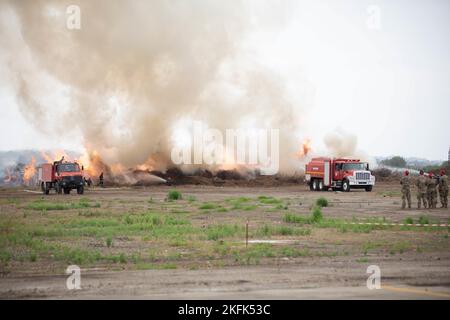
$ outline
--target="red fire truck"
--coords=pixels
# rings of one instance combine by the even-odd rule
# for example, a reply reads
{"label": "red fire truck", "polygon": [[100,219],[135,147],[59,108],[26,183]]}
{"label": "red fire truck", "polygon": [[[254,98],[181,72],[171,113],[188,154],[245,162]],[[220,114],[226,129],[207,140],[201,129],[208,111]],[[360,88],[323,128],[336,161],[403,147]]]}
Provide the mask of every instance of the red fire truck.
{"label": "red fire truck", "polygon": [[38,169],[38,178],[41,189],[44,194],[49,194],[50,189],[54,188],[57,194],[64,192],[64,194],[69,194],[72,189],[76,189],[78,194],[84,194],[84,188],[83,167],[76,162],[68,162],[63,159],[56,161],[53,163],[46,163],[41,165]]}
{"label": "red fire truck", "polygon": [[368,192],[370,192],[375,184],[375,178],[369,170],[369,164],[356,159],[352,159],[319,157],[317,158],[313,158],[305,167],[305,179],[311,190],[315,191],[340,190],[348,192],[352,189],[364,189]]}

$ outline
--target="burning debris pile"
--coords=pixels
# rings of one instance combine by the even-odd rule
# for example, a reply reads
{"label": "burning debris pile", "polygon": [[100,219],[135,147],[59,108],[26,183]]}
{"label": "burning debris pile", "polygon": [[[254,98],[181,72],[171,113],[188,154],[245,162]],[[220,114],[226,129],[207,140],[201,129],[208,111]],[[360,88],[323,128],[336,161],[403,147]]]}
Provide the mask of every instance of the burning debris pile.
{"label": "burning debris pile", "polygon": [[158,171],[151,171],[151,173],[166,180],[166,184],[171,185],[181,185],[185,184],[198,185],[231,186],[273,186],[297,184],[303,182],[303,176],[299,174],[295,175],[286,175],[280,174],[268,176],[266,175],[261,175],[258,170],[250,170],[240,171],[236,169],[226,170],[219,170],[215,172],[205,169],[199,169],[193,172],[185,173],[178,168],[174,167],[169,169],[165,173]]}
{"label": "burning debris pile", "polygon": [[[172,185],[181,185],[185,184],[200,185],[233,186],[266,186],[283,185],[302,182],[302,175],[285,175],[281,174],[270,176],[261,175],[258,169],[250,169],[246,167],[227,169],[210,170],[202,167],[186,172],[177,167],[171,167],[164,171],[152,170],[151,167],[140,166],[137,168],[130,168],[126,169],[120,166],[109,166],[102,162],[98,155],[87,156],[74,153],[67,153],[63,151],[47,152],[36,152],[31,157],[28,162],[19,162],[1,168],[4,173],[0,177],[0,184],[9,187],[21,186],[36,187],[38,183],[37,170],[40,164],[45,163],[52,163],[64,157],[65,160],[77,162],[84,167],[84,177],[91,180],[94,186],[99,185],[99,176],[103,176],[104,185],[108,187],[116,186],[147,186],[163,184]],[[22,161],[26,157],[22,157]]]}
{"label": "burning debris pile", "polygon": [[72,161],[77,162],[84,167],[84,178],[89,179],[95,184],[99,184],[99,176],[102,174],[106,183],[111,186],[117,186],[148,185],[165,183],[165,180],[153,174],[147,169],[125,169],[119,166],[111,167],[103,163],[98,156],[94,156],[80,155],[76,153],[67,153],[61,150],[51,152],[43,152],[45,151],[35,152],[26,164],[22,160],[28,157],[22,156],[20,160],[13,164],[10,164],[3,167],[3,176],[0,181],[3,186],[17,186],[21,185],[33,187],[37,185],[38,176],[37,178],[39,164],[52,163],[63,158],[67,161]]}
{"label": "burning debris pile", "polygon": [[29,163],[25,163],[19,162],[15,164],[3,168],[3,176],[0,181],[2,185],[11,186],[17,186],[22,185],[31,186],[36,185],[37,179],[37,169],[36,158],[32,157]]}
{"label": "burning debris pile", "polygon": [[3,186],[4,185],[11,186],[16,186],[23,185],[24,183],[23,177],[25,164],[21,163],[16,164],[16,165],[8,167],[4,169],[3,176],[1,181]]}

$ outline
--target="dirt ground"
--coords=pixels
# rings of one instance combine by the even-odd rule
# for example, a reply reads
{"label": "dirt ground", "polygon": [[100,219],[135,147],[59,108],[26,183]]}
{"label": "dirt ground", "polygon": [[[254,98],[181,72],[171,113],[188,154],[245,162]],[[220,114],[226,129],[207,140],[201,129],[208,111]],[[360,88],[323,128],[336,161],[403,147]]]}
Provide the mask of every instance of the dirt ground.
{"label": "dirt ground", "polygon": [[[380,183],[370,192],[312,192],[303,185],[269,187],[165,186],[134,188],[93,188],[81,197],[75,194],[43,196],[33,190],[0,188],[0,298],[47,298],[202,299],[450,299],[450,246],[448,226],[423,226],[430,224],[449,224],[450,209],[418,210],[413,195],[413,209],[402,210],[398,184]],[[81,267],[81,290],[67,290],[65,268],[74,264]],[[381,271],[381,290],[369,290],[366,285],[369,265],[378,265]],[[318,197],[327,198],[328,206],[321,208],[322,218],[312,219]],[[168,192],[175,189],[181,193],[183,199],[169,201]],[[390,224],[400,223],[417,224],[421,226],[377,225],[365,223]],[[249,242],[246,246],[246,226],[247,220]]]}

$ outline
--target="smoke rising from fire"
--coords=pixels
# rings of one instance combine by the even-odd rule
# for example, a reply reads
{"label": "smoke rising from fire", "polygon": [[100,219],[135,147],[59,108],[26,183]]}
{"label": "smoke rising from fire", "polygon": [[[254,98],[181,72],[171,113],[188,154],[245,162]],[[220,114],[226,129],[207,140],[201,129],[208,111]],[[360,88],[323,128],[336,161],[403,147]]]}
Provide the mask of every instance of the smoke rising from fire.
{"label": "smoke rising from fire", "polygon": [[327,148],[334,156],[339,157],[348,157],[354,155],[356,151],[357,141],[357,136],[344,131],[340,129],[338,129],[325,135],[324,140],[325,144]]}
{"label": "smoke rising from fire", "polygon": [[[241,51],[241,44],[252,27],[248,2],[202,1],[65,1],[37,0],[33,1],[5,1],[0,5],[3,12],[0,16],[0,44],[11,54],[6,57],[17,94],[17,100],[24,116],[38,129],[53,135],[81,135],[87,154],[84,159],[100,171],[105,169],[103,162],[111,168],[138,168],[164,171],[171,166],[170,151],[173,146],[173,134],[185,120],[201,120],[206,126],[224,131],[228,128],[280,128],[280,167],[283,172],[299,169],[298,149],[304,136],[305,110],[287,97],[283,82],[274,72],[255,62]],[[66,29],[66,7],[76,4],[81,8],[81,30]],[[340,155],[339,147],[348,152],[355,147],[351,141],[337,146],[335,140],[328,138],[329,149]],[[303,157],[310,149],[309,142],[302,147]],[[271,27],[277,26],[271,17]]]}
{"label": "smoke rising from fire", "polygon": [[357,148],[357,136],[346,131],[341,128],[338,128],[326,134],[324,138],[324,142],[327,149],[328,154],[337,157],[343,157],[341,158],[350,157],[357,158],[363,161],[369,162],[370,166],[373,167],[376,165],[376,160],[365,152]]}
{"label": "smoke rising from fire", "polygon": [[[282,83],[272,72],[259,65],[238,59],[240,43],[251,26],[248,20],[248,7],[238,1],[227,3],[220,1],[149,1],[75,1],[81,8],[82,30],[69,30],[65,28],[65,9],[74,2],[60,1],[7,2],[17,17],[17,25],[23,38],[25,53],[10,60],[15,77],[18,98],[23,114],[38,128],[53,133],[68,130],[67,126],[80,130],[88,152],[96,151],[109,164],[119,163],[127,167],[141,165],[150,160],[156,169],[164,170],[170,164],[171,134],[179,120],[185,118],[203,121],[207,126],[220,129],[242,127],[282,128],[282,148],[296,148],[297,142],[292,139],[292,133],[299,130],[301,107],[292,105],[286,97]],[[10,33],[2,41],[11,40],[13,47],[21,47]],[[46,96],[55,90],[61,92],[60,100]]]}

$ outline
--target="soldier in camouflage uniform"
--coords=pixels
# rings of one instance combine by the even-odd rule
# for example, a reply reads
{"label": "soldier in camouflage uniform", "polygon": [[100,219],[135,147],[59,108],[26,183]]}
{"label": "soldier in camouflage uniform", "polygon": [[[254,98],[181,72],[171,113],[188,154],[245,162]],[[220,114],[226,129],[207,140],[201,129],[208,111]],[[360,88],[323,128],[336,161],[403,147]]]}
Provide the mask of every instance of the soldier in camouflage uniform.
{"label": "soldier in camouflage uniform", "polygon": [[421,205],[423,201],[423,204],[424,208],[427,208],[427,184],[426,186],[427,179],[424,175],[424,174],[423,170],[420,170],[420,174],[416,181],[417,191],[418,209],[421,209]]}
{"label": "soldier in camouflage uniform", "polygon": [[436,180],[433,176],[433,174],[431,171],[428,176],[427,183],[427,195],[428,205],[430,209],[434,209],[436,208],[437,200],[437,193],[436,188],[437,184]]}
{"label": "soldier in camouflage uniform", "polygon": [[448,186],[448,178],[446,174],[444,168],[440,173],[439,185],[438,190],[439,190],[440,200],[443,209],[444,208],[448,208],[448,195],[449,191]]}
{"label": "soldier in camouflage uniform", "polygon": [[402,186],[402,209],[405,209],[406,205],[406,199],[408,202],[408,207],[410,210],[411,206],[411,200],[410,185],[410,181],[409,172],[410,171],[406,170],[400,182],[400,183]]}

